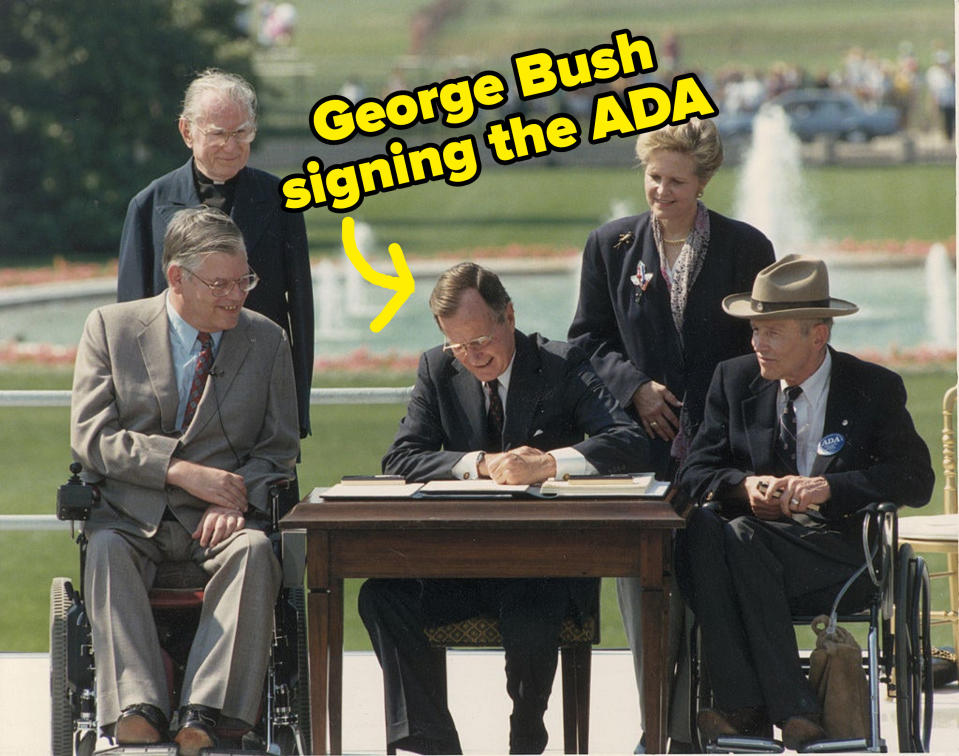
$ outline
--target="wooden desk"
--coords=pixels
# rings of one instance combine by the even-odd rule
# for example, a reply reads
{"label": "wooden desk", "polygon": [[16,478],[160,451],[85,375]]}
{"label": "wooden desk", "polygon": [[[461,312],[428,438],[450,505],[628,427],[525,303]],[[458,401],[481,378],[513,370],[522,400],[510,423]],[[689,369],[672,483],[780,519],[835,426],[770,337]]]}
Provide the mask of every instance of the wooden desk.
{"label": "wooden desk", "polygon": [[666,752],[666,694],[663,661],[667,657],[665,576],[668,572],[672,530],[684,525],[667,502],[660,500],[592,499],[422,499],[374,501],[325,501],[316,491],[298,504],[281,522],[282,529],[306,529],[312,743],[314,753],[325,755],[328,714],[331,753],[341,754],[343,607],[343,579],[366,577],[388,578],[581,577],[640,576],[643,587],[643,638],[645,662],[646,741],[650,752]]}

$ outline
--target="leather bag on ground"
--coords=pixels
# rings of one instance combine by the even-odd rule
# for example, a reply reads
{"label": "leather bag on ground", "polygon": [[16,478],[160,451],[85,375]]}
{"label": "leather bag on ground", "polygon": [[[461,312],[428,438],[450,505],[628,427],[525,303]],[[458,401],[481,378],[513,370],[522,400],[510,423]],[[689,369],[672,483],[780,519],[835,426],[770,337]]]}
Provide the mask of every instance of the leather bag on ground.
{"label": "leather bag on ground", "polygon": [[857,739],[867,737],[870,728],[868,683],[862,663],[862,649],[851,633],[844,628],[836,626],[830,630],[829,616],[821,615],[812,620],[811,626],[817,636],[816,647],[810,657],[809,681],[819,698],[822,708],[822,725],[830,739]]}

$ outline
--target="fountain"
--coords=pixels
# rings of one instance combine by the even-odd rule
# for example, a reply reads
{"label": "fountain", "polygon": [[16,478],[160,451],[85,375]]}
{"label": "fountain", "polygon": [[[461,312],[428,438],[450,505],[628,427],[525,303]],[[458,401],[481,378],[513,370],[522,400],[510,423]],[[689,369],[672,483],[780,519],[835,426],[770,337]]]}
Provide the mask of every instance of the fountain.
{"label": "fountain", "polygon": [[943,244],[937,242],[929,249],[924,266],[924,278],[927,297],[925,315],[927,329],[927,340],[930,347],[946,349],[952,348],[956,345],[955,274],[947,250]]}
{"label": "fountain", "polygon": [[788,118],[781,107],[765,106],[759,110],[753,122],[753,136],[739,178],[734,217],[747,222],[759,229],[772,241],[778,258],[790,252],[800,251],[812,241],[806,195],[803,190],[800,142],[790,129]]}

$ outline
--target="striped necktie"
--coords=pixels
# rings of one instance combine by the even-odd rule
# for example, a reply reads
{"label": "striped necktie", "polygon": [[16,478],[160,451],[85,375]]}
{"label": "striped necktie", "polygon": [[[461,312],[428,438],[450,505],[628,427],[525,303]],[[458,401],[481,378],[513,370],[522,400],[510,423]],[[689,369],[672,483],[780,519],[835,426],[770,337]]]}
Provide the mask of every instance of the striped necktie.
{"label": "striped necktie", "polygon": [[183,429],[187,428],[192,420],[201,397],[213,362],[213,355],[212,351],[213,341],[209,333],[200,331],[197,336],[197,340],[201,343],[201,349],[196,362],[195,371],[188,398],[183,421]]}
{"label": "striped necktie", "polygon": [[781,460],[788,470],[794,474],[798,473],[797,454],[797,423],[794,403],[802,393],[802,388],[798,385],[785,388],[786,404],[780,417],[779,430],[779,438],[777,449]]}

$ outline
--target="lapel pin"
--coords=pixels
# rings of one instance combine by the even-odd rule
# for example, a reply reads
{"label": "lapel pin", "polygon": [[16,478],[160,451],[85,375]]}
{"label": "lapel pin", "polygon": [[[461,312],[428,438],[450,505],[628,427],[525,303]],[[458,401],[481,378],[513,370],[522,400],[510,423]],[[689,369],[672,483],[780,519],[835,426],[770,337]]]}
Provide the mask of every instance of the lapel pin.
{"label": "lapel pin", "polygon": [[640,261],[638,265],[636,274],[630,277],[630,280],[636,288],[635,295],[635,300],[638,305],[652,278],[653,274],[647,271],[644,261]]}
{"label": "lapel pin", "polygon": [[820,441],[817,447],[817,454],[821,456],[832,456],[839,452],[843,447],[845,443],[845,437],[839,433],[832,433],[823,437]]}

